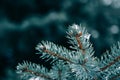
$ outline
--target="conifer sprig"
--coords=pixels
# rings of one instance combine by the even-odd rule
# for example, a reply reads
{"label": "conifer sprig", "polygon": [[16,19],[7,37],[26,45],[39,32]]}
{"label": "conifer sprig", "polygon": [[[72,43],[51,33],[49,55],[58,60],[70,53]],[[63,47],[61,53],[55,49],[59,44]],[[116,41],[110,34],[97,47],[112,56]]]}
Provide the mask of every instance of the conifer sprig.
{"label": "conifer sprig", "polygon": [[31,78],[40,77],[37,79],[42,80],[119,80],[120,78],[120,42],[118,42],[118,44],[111,47],[111,51],[107,51],[106,53],[101,56],[101,60],[96,57],[94,57],[94,50],[91,43],[90,42],[90,36],[91,36],[84,27],[74,24],[68,28],[67,34],[68,34],[67,38],[69,39],[69,43],[71,44],[70,48],[72,48],[72,50],[68,50],[67,48],[60,46],[48,41],[43,41],[37,45],[36,50],[40,51],[36,54],[41,54],[40,58],[43,59],[45,59],[45,61],[49,61],[50,59],[50,64],[52,64],[52,68],[49,70],[46,68],[40,65],[38,65],[34,63],[23,62],[22,64],[18,64],[17,69],[17,73],[21,75],[21,79],[23,79],[27,80]]}

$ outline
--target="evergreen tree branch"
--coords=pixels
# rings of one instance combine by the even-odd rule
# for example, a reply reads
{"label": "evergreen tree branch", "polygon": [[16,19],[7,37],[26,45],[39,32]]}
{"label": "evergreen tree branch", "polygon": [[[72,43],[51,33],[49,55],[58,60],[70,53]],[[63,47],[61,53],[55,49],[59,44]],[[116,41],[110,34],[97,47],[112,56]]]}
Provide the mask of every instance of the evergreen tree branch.
{"label": "evergreen tree branch", "polygon": [[120,60],[120,56],[119,56],[107,65],[99,69],[102,71],[106,70],[108,68]]}
{"label": "evergreen tree branch", "polygon": [[[43,41],[37,45],[36,49],[40,52],[38,53],[41,54],[42,52],[41,58],[46,60],[47,61],[51,59],[54,60],[50,63],[52,63],[52,67],[49,72],[48,70],[47,72],[46,68],[42,67],[39,65],[32,63],[24,62],[23,64],[19,64],[17,67],[17,72],[18,70],[19,74],[22,74],[21,78],[28,80],[31,77],[40,77],[41,79],[50,80],[116,80],[120,78],[120,68],[119,64],[120,56],[120,44],[119,42],[117,47],[116,45],[111,48],[111,54],[108,52],[106,52],[106,54],[102,56],[100,62],[99,59],[93,56],[94,55],[94,51],[92,45],[89,40],[90,36],[90,35],[86,30],[86,29],[74,24],[75,25],[70,26],[70,27],[68,30],[68,38],[70,39],[69,43],[73,45],[70,47],[74,50],[72,51],[71,51],[65,48],[66,47],[59,46],[51,42],[45,41]],[[25,77],[26,75],[27,77],[27,78]]]}
{"label": "evergreen tree branch", "polygon": [[[17,66],[17,73],[21,75],[21,78],[25,78],[26,79],[26,78],[29,79],[30,77],[40,77],[40,78],[43,78],[47,80],[54,80],[52,79],[53,78],[48,75],[48,70],[45,68],[39,65],[36,64],[35,63],[27,62],[27,61],[24,61],[22,64],[18,64],[18,66]],[[26,75],[27,77],[25,77]],[[21,75],[21,74],[23,74]],[[23,76],[22,76],[23,75]]]}
{"label": "evergreen tree branch", "polygon": [[53,56],[58,58],[59,59],[72,63],[74,63],[72,61],[58,54],[53,52],[46,49],[43,51]]}
{"label": "evergreen tree branch", "polygon": [[71,52],[65,48],[60,46],[58,46],[51,42],[46,42],[42,41],[42,43],[38,44],[36,48],[37,50],[45,54],[42,55],[42,58],[45,57],[49,56],[47,57],[52,58],[55,60],[55,58],[61,60],[62,60],[66,62],[75,63],[69,59],[69,57],[71,54],[70,55]]}
{"label": "evergreen tree branch", "polygon": [[27,67],[27,66],[24,68],[23,68],[22,72],[27,72],[36,76],[42,77],[46,79],[52,80],[53,79],[49,76],[38,72],[32,71],[34,70],[29,70]]}

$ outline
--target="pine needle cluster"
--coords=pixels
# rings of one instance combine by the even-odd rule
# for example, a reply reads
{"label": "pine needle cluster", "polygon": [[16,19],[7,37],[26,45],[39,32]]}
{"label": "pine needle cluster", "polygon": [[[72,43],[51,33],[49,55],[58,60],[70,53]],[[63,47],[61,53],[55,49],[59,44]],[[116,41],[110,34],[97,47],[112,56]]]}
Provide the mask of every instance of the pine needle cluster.
{"label": "pine needle cluster", "polygon": [[[36,50],[40,51],[36,54],[41,54],[40,57],[41,59],[45,59],[45,61],[50,61],[50,64],[52,65],[51,69],[49,70],[45,67],[41,65],[26,61],[22,62],[24,63],[19,63],[17,66],[17,72],[20,76],[21,80],[120,80],[120,42],[119,42],[115,45],[112,46],[110,51],[106,51],[101,57],[100,59],[94,56],[94,50],[91,43],[90,42],[90,36],[91,36],[87,31],[85,27],[83,27],[80,25],[73,24],[73,25],[68,28],[67,35],[68,33],[67,38],[69,39],[69,43],[73,46],[70,46],[71,50],[69,50],[66,48],[62,46],[57,45],[52,42],[47,41],[43,41],[37,45]],[[53,60],[51,61],[49,60]]]}

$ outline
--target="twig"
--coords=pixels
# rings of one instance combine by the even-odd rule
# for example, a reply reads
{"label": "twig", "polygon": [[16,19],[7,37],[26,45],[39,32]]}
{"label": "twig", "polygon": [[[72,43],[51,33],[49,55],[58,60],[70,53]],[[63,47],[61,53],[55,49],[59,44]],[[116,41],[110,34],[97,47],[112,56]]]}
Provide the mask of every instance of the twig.
{"label": "twig", "polygon": [[78,33],[78,35],[77,33],[75,37],[78,43],[79,49],[81,49],[84,55],[85,51],[86,50],[84,50],[81,42],[79,38],[81,35],[82,37],[82,33]]}
{"label": "twig", "polygon": [[118,57],[111,62],[107,65],[100,69],[102,71],[106,70],[106,69],[114,64],[119,61],[120,57],[119,55]]}
{"label": "twig", "polygon": [[44,53],[45,52],[53,56],[57,57],[62,60],[67,61],[71,63],[74,63],[72,61],[67,58],[64,57],[58,54],[53,52],[46,49],[44,49]]}
{"label": "twig", "polygon": [[42,74],[42,73],[37,72],[30,70],[26,67],[25,68],[24,67],[22,71],[25,72],[26,72],[36,75],[34,76],[38,76],[51,80],[53,80],[50,76]]}

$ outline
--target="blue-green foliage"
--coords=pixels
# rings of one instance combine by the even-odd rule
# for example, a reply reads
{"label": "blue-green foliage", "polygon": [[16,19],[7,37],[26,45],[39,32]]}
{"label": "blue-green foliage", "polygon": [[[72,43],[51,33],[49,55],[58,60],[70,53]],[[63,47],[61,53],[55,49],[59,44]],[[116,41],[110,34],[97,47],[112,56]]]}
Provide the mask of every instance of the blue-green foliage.
{"label": "blue-green foliage", "polygon": [[92,45],[89,40],[90,40],[90,35],[85,28],[78,25],[72,24],[74,25],[70,26],[67,32],[68,34],[67,38],[69,39],[69,42],[72,46],[69,47],[72,48],[72,51],[65,48],[66,47],[59,46],[51,42],[45,41],[43,41],[37,45],[36,50],[40,51],[36,54],[41,54],[40,58],[45,59],[47,59],[44,61],[48,61],[53,60],[49,63],[53,66],[52,67],[49,71],[48,69],[40,65],[37,65],[37,64],[25,61],[21,64],[18,64],[17,69],[17,73],[20,74],[20,78],[23,80],[119,80],[120,72],[120,45],[119,41],[118,44],[111,47],[111,51],[106,51],[102,57],[101,55],[101,59],[99,59],[96,57],[94,57],[94,51]]}

